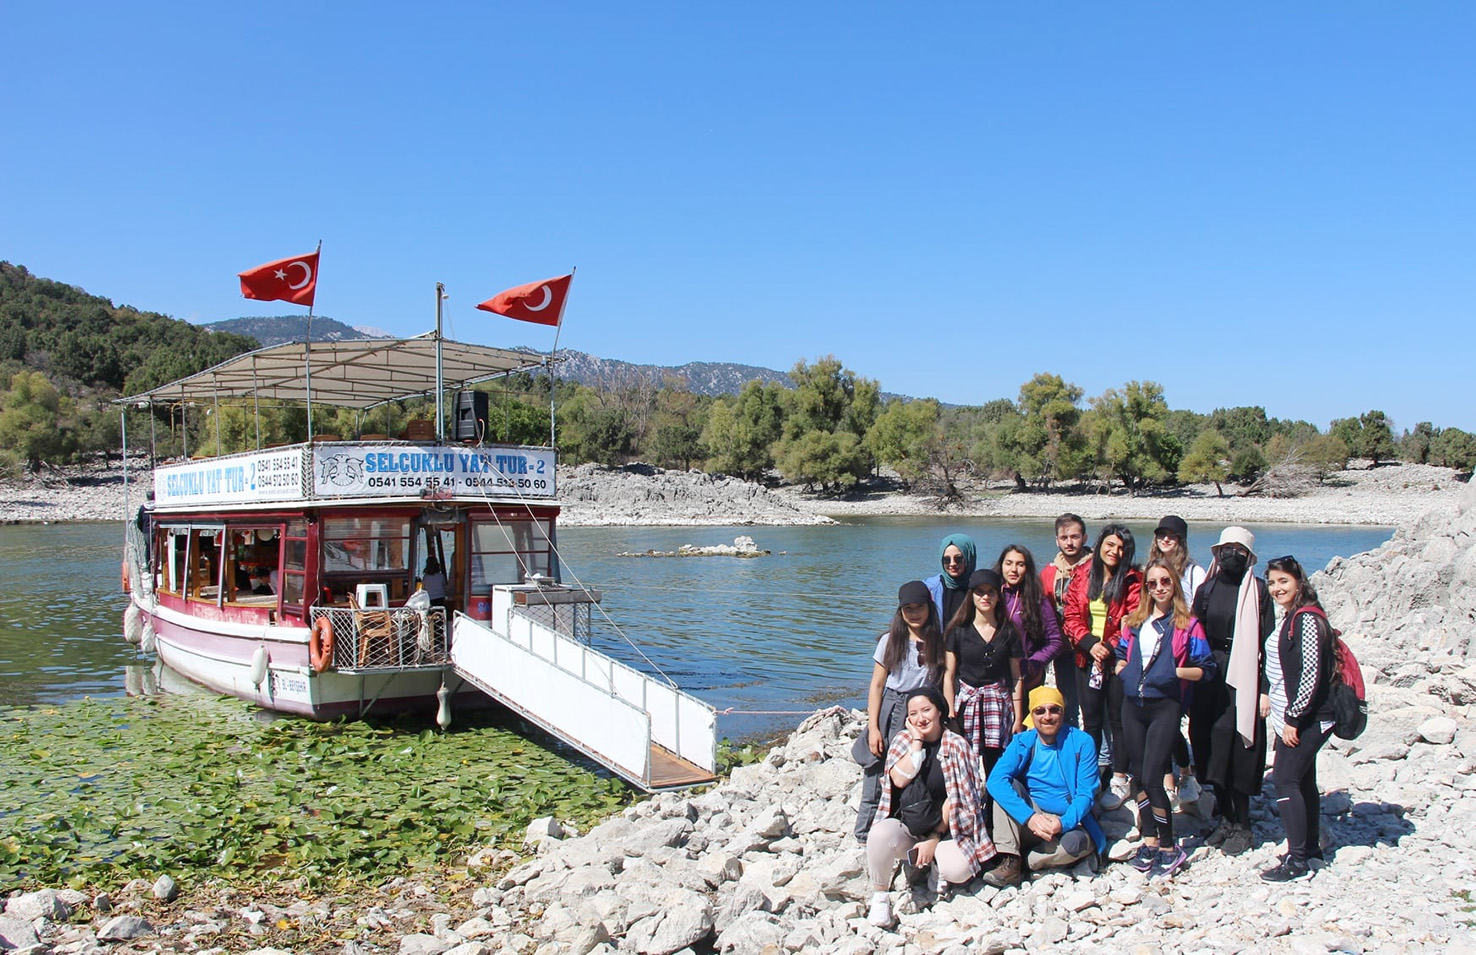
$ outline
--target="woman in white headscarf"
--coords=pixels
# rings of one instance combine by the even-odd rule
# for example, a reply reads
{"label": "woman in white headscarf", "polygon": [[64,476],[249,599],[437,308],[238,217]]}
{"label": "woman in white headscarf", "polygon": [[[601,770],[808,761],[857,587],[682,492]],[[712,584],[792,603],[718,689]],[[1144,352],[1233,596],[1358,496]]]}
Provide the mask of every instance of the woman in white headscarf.
{"label": "woman in white headscarf", "polygon": [[1226,527],[1211,552],[1215,555],[1206,580],[1195,595],[1192,611],[1204,629],[1215,663],[1215,677],[1199,685],[1191,702],[1189,732],[1198,779],[1213,786],[1219,823],[1205,842],[1233,856],[1250,849],[1252,842],[1249,809],[1250,797],[1261,792],[1266,760],[1265,720],[1258,713],[1262,643],[1275,627],[1274,609],[1265,582],[1254,575],[1254,534],[1241,526]]}

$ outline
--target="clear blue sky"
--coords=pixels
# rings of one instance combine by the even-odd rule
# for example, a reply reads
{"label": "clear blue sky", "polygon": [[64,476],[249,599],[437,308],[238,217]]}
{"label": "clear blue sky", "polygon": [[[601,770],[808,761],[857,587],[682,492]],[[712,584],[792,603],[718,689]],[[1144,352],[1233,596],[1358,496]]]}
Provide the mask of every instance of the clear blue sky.
{"label": "clear blue sky", "polygon": [[888,390],[964,404],[1011,396],[1036,371],[1057,371],[1092,395],[1133,378],[1162,382],[1174,408],[1263,404],[1272,415],[1316,422],[1380,407],[1402,428],[1423,419],[1476,431],[1468,370],[1476,350],[1476,4],[1461,2],[1154,3],[808,4],[13,3],[6,6],[0,257],[123,303],[200,322],[294,312],[294,306],[241,300],[235,272],[324,243],[317,313],[406,335],[432,328],[435,281],[448,285],[450,331],[461,340],[549,348],[553,332],[472,310],[500,289],[579,267],[560,345],[635,362],[733,361],[782,368],[829,353]]}

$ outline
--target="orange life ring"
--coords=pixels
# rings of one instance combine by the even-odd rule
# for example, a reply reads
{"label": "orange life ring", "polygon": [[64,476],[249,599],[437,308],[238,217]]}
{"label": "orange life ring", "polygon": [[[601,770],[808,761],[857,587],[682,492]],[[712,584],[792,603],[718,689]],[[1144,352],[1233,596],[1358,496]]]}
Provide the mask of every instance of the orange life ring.
{"label": "orange life ring", "polygon": [[326,616],[322,616],[314,623],[309,640],[310,662],[314,673],[322,673],[332,665],[334,645],[334,633],[330,619]]}

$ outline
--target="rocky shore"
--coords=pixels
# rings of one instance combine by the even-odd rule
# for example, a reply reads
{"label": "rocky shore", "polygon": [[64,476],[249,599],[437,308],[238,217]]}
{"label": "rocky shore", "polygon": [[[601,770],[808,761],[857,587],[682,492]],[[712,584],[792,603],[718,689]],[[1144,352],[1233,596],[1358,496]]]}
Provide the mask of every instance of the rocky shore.
{"label": "rocky shore", "polygon": [[[1196,524],[1277,523],[1408,525],[1430,509],[1447,515],[1455,510],[1462,485],[1451,468],[1403,464],[1338,472],[1311,493],[1297,498],[1246,497],[1229,488],[1222,498],[1212,484],[1132,495],[1059,490],[1016,492],[1010,486],[984,484],[965,488],[960,500],[946,503],[927,496],[867,487],[846,495],[822,495],[787,487],[776,488],[698,471],[670,471],[639,464],[610,469],[590,464],[558,470],[562,526],[658,526],[817,525],[866,516],[928,516],[1020,518],[1050,518],[1070,510],[1095,523],[1110,519],[1152,521],[1173,512]],[[126,511],[121,466],[115,461],[108,467],[71,468],[0,485],[0,523],[115,520]],[[133,470],[130,500],[135,508],[152,481],[150,472]]]}
{"label": "rocky shore", "polygon": [[[1192,806],[1179,820],[1191,850],[1191,864],[1171,881],[1150,881],[1126,864],[1050,872],[1016,889],[973,888],[939,898],[925,886],[894,885],[900,920],[891,930],[866,923],[863,854],[850,835],[861,776],[848,751],[861,725],[860,713],[833,708],[813,714],[783,743],[709,792],[664,794],[636,805],[581,837],[545,819],[528,832],[531,857],[507,869],[508,855],[491,849],[470,858],[466,868],[418,881],[397,880],[364,895],[300,898],[295,884],[253,896],[222,886],[191,887],[176,900],[169,884],[134,882],[108,896],[49,891],[11,896],[0,920],[0,948],[64,955],[149,952],[336,952],[345,955],[517,955],[825,952],[844,953],[1173,953],[1476,952],[1476,713],[1476,487],[1469,486],[1370,553],[1334,562],[1314,579],[1335,621],[1363,663],[1371,710],[1369,730],[1356,742],[1332,741],[1319,758],[1327,858],[1309,879],[1278,888],[1262,884],[1255,874],[1275,863],[1281,833],[1269,789],[1252,805],[1257,846],[1234,858],[1199,844],[1207,825]],[[1105,814],[1114,859],[1131,853],[1136,835],[1128,809]]]}

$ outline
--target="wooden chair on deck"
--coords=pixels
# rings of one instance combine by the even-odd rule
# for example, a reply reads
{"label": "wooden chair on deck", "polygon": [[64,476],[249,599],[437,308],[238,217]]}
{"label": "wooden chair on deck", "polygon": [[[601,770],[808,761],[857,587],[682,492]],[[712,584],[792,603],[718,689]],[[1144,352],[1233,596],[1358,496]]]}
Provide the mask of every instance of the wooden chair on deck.
{"label": "wooden chair on deck", "polygon": [[356,666],[365,667],[377,661],[377,665],[391,665],[395,642],[395,630],[389,609],[364,609],[353,593],[348,593],[349,605],[355,613],[356,632],[358,636]]}

